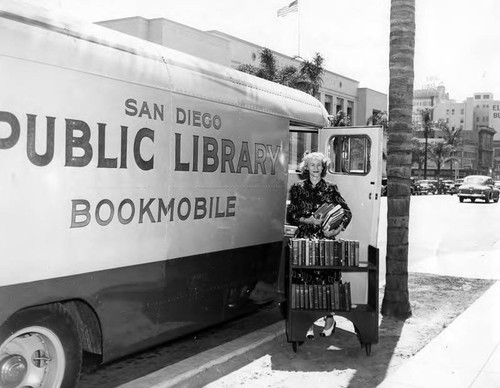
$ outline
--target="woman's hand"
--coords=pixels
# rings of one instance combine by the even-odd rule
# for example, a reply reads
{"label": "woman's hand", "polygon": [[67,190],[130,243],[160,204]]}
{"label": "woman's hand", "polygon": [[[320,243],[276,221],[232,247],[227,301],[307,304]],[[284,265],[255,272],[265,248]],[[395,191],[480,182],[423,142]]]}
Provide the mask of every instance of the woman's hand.
{"label": "woman's hand", "polygon": [[324,231],[324,236],[328,238],[330,238],[339,234],[343,229],[342,225],[338,227],[338,228],[327,231]]}
{"label": "woman's hand", "polygon": [[301,218],[301,222],[311,225],[319,226],[322,224],[323,220],[322,218],[315,218],[312,214],[310,217],[306,218],[305,217]]}

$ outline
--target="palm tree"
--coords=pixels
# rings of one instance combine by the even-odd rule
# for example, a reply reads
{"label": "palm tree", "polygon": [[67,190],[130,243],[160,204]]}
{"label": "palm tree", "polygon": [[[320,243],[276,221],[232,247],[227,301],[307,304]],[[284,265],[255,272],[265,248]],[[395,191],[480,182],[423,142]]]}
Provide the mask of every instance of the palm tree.
{"label": "palm tree", "polygon": [[273,52],[267,48],[263,48],[260,53],[260,67],[256,75],[261,78],[263,78],[271,81],[275,81],[277,76],[278,71],[278,67]]}
{"label": "palm tree", "polygon": [[388,159],[387,164],[388,192],[386,278],[386,282],[381,311],[382,315],[403,319],[410,317],[412,313],[409,300],[408,283],[408,235],[412,154],[411,149],[412,127],[412,105],[414,73],[413,69],[415,38],[415,0],[391,0],[389,68],[390,72],[389,101]]}
{"label": "palm tree", "polygon": [[425,147],[424,154],[425,152],[424,165],[424,179],[427,179],[427,171],[428,149],[428,138],[432,130],[432,124],[433,126],[432,117],[432,109],[428,108],[421,110],[422,121],[424,130],[425,143]]}
{"label": "palm tree", "polygon": [[449,157],[444,162],[449,161],[450,175],[450,179],[452,179],[453,161],[458,159],[453,156],[459,146],[462,145],[462,129],[460,126],[458,129],[454,127],[450,128],[448,124],[444,120],[439,120],[436,124],[436,128],[442,130],[444,139],[446,144],[450,145],[452,149],[450,150]]}
{"label": "palm tree", "polygon": [[447,159],[455,149],[452,145],[439,141],[441,142],[436,142],[431,144],[430,149],[430,157],[435,163],[437,167],[436,176],[439,180],[441,172],[441,168]]}
{"label": "palm tree", "polygon": [[311,61],[303,60],[300,67],[300,74],[305,77],[309,84],[309,88],[308,93],[314,96],[318,94],[319,89],[323,82],[322,76],[324,72],[323,64],[325,59],[317,52]]}
{"label": "palm tree", "polygon": [[290,87],[306,92],[316,97],[323,81],[322,76],[324,72],[323,63],[325,59],[317,52],[312,60],[313,61],[303,60],[299,68],[291,65],[280,68],[277,62],[276,58],[271,50],[267,48],[263,48],[260,53],[260,65],[257,67],[249,64],[245,64],[238,66],[238,70]]}
{"label": "palm tree", "polygon": [[424,145],[417,139],[419,138],[413,138],[412,141],[412,165],[416,163],[418,167],[418,178],[421,178],[421,172],[424,164],[425,156]]}

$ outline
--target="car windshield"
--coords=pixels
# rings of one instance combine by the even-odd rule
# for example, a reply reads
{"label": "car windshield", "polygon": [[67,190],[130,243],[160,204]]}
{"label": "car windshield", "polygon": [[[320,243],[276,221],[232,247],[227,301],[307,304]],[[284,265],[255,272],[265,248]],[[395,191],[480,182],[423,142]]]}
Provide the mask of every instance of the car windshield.
{"label": "car windshield", "polygon": [[483,184],[485,183],[485,179],[480,177],[466,177],[463,183],[466,184]]}

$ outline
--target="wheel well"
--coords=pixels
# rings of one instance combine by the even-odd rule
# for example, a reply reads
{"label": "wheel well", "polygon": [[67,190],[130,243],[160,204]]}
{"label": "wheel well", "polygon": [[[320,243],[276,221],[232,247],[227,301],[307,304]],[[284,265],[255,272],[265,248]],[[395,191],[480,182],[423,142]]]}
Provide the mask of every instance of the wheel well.
{"label": "wheel well", "polygon": [[87,352],[102,355],[102,333],[98,317],[90,305],[81,300],[71,300],[60,302],[72,317],[75,323],[82,343],[82,349]]}

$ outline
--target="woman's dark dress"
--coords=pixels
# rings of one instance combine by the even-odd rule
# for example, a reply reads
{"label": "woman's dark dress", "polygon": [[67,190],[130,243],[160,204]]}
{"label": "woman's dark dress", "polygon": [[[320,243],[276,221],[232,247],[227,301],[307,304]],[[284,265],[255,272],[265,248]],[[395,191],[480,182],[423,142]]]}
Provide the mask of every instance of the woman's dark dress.
{"label": "woman's dark dress", "polygon": [[324,203],[338,204],[344,209],[343,224],[344,229],[351,222],[352,214],[346,202],[339,192],[336,185],[323,179],[320,180],[314,187],[309,179],[295,183],[290,190],[290,198],[291,202],[287,210],[287,222],[298,227],[295,237],[302,238],[325,238],[321,226],[299,223],[300,217],[309,218]]}

